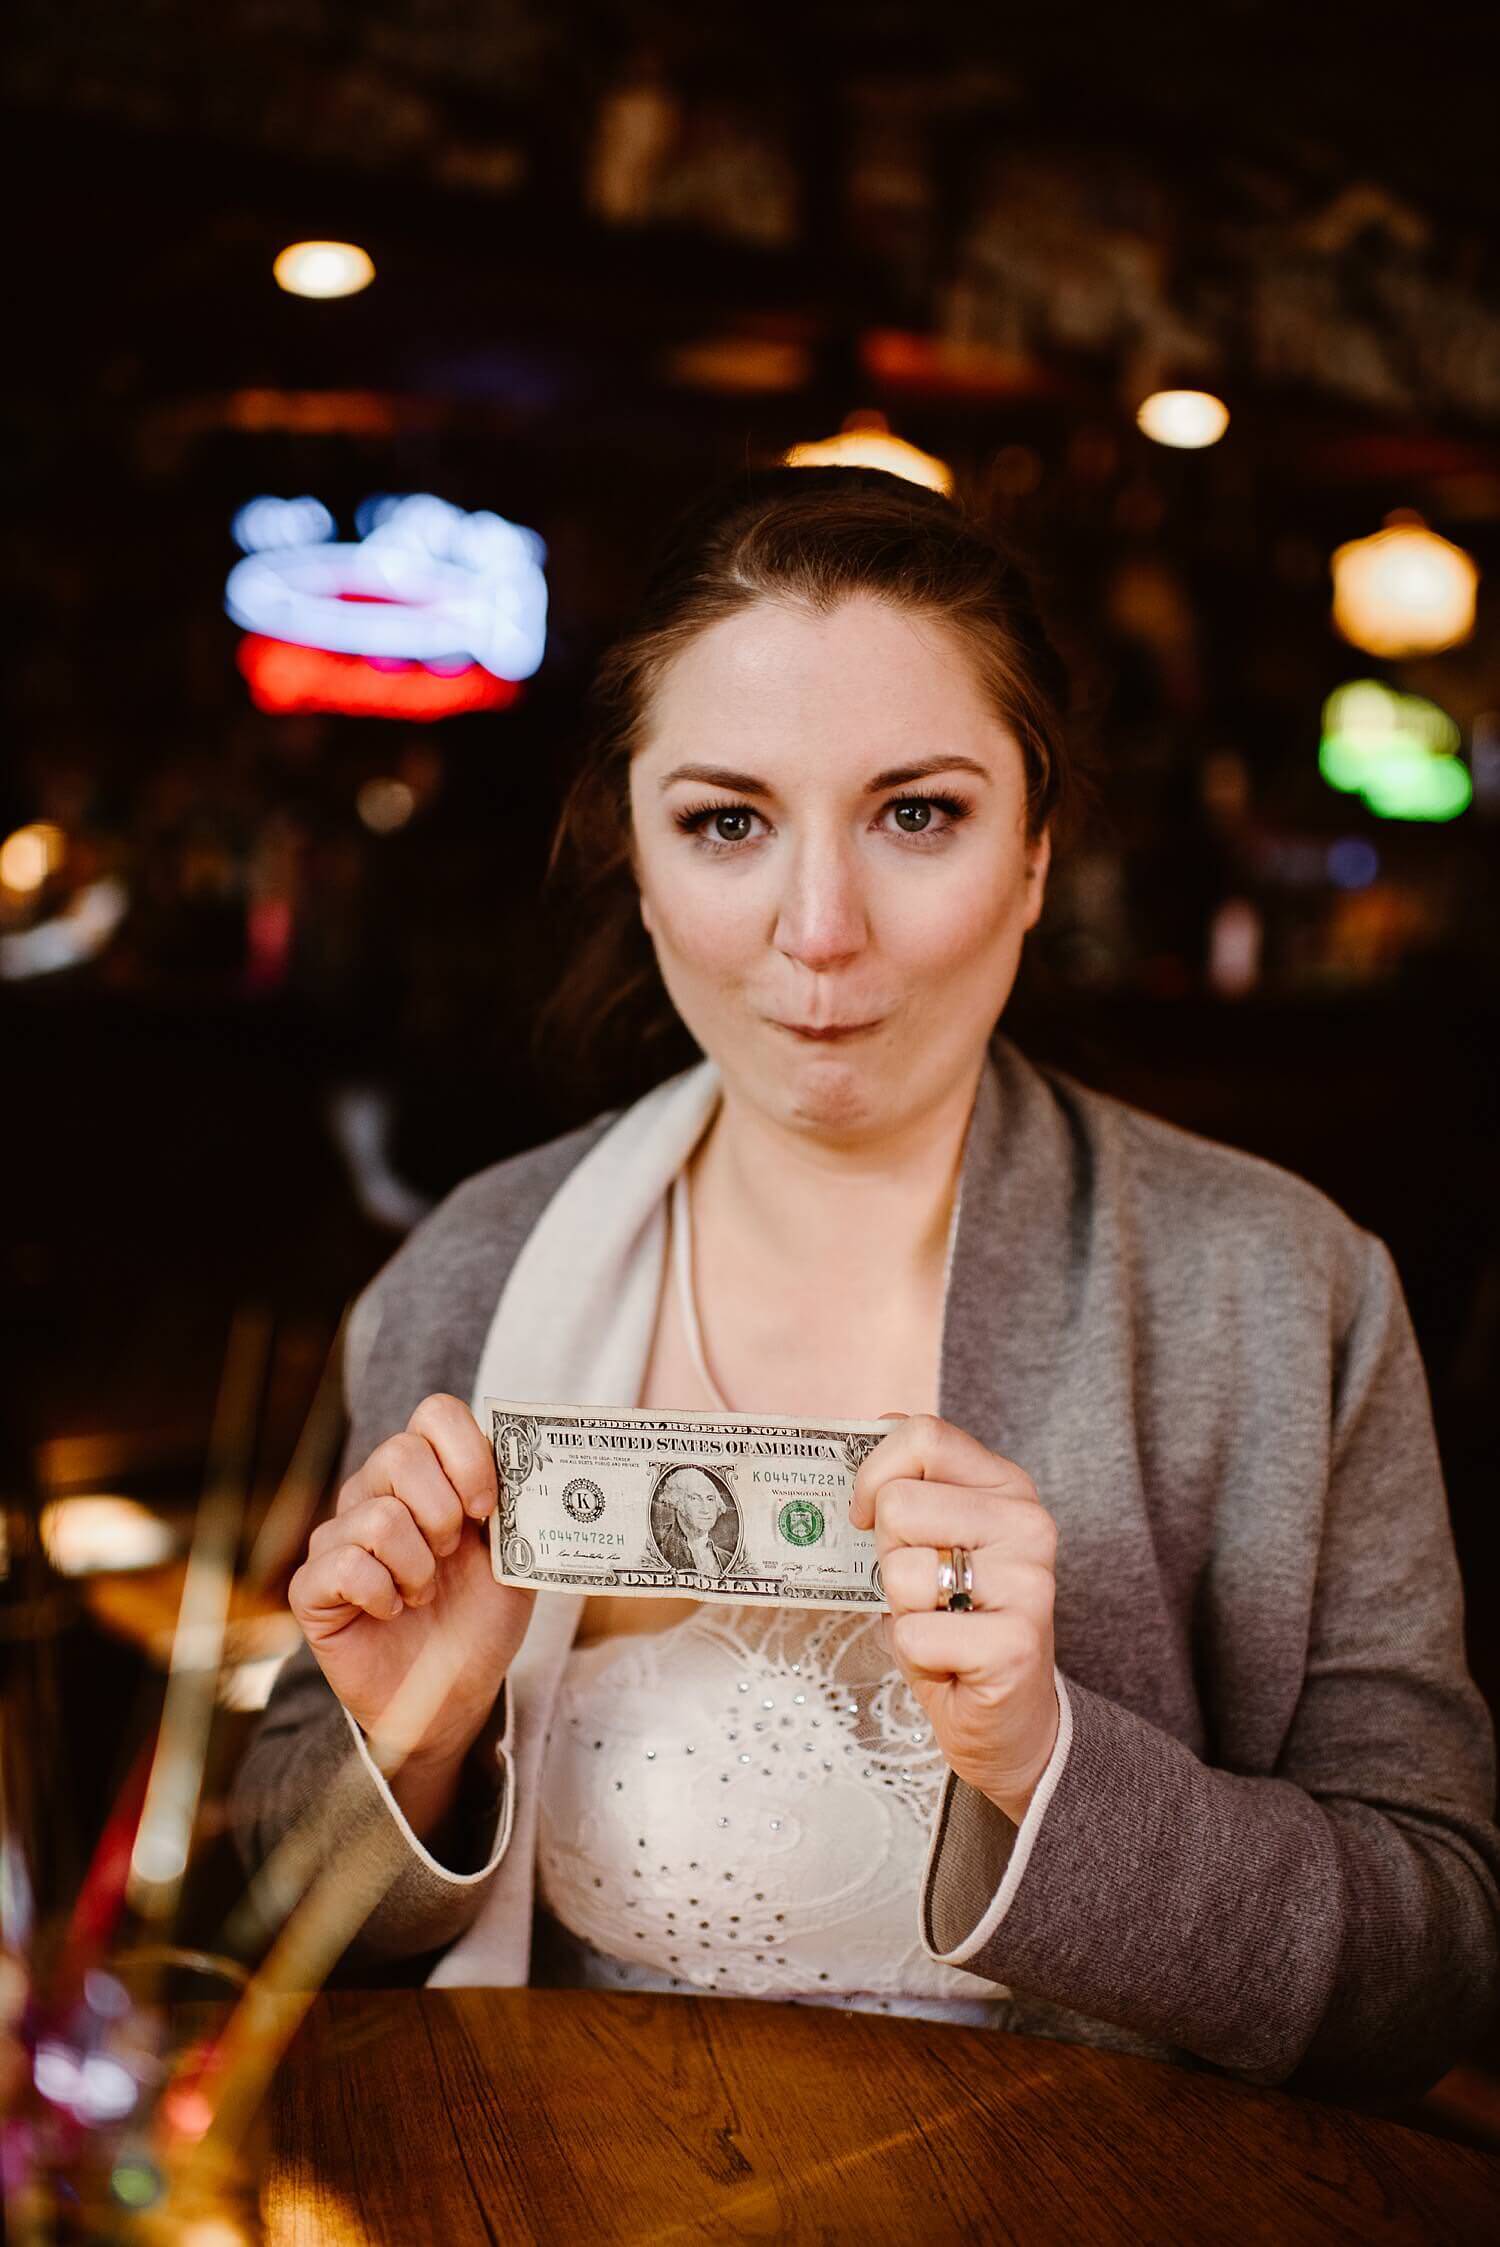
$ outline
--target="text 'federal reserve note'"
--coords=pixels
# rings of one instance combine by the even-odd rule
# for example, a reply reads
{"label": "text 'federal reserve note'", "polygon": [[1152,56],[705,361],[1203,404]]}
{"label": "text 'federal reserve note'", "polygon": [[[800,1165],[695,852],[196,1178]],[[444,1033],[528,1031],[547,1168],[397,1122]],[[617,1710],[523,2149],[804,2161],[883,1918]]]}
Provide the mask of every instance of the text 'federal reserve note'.
{"label": "text 'federal reserve note'", "polygon": [[500,1502],[490,1524],[492,1565],[497,1580],[539,1590],[563,1590],[613,1596],[670,1596],[831,1609],[885,1604],[873,1533],[852,1527],[847,1510],[856,1470],[895,1423],[831,1420],[812,1422],[728,1413],[714,1416],[484,1400],[498,1470]]}

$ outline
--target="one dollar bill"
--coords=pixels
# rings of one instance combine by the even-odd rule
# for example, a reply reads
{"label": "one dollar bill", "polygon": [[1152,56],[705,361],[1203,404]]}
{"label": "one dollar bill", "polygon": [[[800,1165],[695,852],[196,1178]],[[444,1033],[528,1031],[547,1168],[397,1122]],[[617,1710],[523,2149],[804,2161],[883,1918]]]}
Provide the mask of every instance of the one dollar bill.
{"label": "one dollar bill", "polygon": [[490,1526],[492,1566],[497,1580],[528,1588],[620,1596],[684,1596],[738,1603],[833,1608],[883,1605],[885,1597],[873,1534],[850,1525],[847,1508],[858,1466],[893,1427],[889,1422],[789,1419],[728,1413],[716,1416],[533,1404],[485,1399],[501,1492]]}

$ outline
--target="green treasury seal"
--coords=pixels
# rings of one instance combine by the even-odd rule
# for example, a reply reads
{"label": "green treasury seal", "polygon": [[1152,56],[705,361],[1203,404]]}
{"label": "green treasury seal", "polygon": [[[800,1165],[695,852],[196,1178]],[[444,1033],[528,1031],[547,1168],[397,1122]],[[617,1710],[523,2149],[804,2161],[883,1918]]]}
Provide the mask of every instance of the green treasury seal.
{"label": "green treasury seal", "polygon": [[778,1528],[781,1535],[789,1544],[805,1548],[822,1540],[825,1524],[823,1512],[814,1502],[804,1497],[787,1502],[778,1516]]}

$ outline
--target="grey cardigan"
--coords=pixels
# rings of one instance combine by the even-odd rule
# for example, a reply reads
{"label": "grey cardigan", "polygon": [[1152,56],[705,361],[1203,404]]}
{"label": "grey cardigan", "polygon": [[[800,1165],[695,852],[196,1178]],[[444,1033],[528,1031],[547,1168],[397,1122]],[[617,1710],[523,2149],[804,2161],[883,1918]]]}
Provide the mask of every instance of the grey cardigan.
{"label": "grey cardigan", "polygon": [[[1169,1125],[1029,1060],[997,1030],[970,1123],[942,1346],[940,1412],[1027,1469],[1060,1528],[1055,1652],[1072,1707],[1072,1744],[1018,1883],[998,1908],[1016,1827],[950,1773],[918,1909],[928,1949],[1011,1990],[1009,2023],[1334,2096],[1401,2099],[1429,2087],[1482,2030],[1500,2002],[1500,1836],[1494,1828],[1494,1731],[1462,1654],[1462,1599],[1423,1368],[1390,1252],[1317,1190],[1276,1166]],[[408,1843],[352,1744],[349,1723],[304,1647],[284,1668],[234,1783],[233,1820],[242,1855],[256,1867],[315,1801],[337,1800],[342,1835],[376,1844],[359,1951],[378,1958],[449,1946],[479,1911],[496,1833],[511,1820],[494,1751],[507,1726],[504,1689],[471,1761],[438,1872]],[[496,1298],[524,1238],[561,1182],[619,1110],[471,1177],[413,1232],[359,1299],[346,1356],[347,1474],[434,1389],[467,1397]]]}

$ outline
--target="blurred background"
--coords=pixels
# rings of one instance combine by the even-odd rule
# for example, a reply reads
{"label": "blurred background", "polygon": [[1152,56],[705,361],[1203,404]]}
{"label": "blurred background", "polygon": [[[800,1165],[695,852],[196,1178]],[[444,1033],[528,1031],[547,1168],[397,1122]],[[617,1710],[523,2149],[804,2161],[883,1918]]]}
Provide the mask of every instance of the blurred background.
{"label": "blurred background", "polygon": [[[4,96],[11,204],[0,571],[10,630],[0,808],[0,1031],[6,1063],[3,1255],[11,1594],[26,1552],[49,1574],[54,1878],[77,1877],[159,1693],[198,1493],[235,1489],[239,1707],[264,1690],[288,1559],[327,1483],[339,1428],[325,1373],[344,1306],[424,1208],[468,1172],[646,1088],[637,1062],[582,1090],[537,1065],[530,1031],[569,932],[542,874],[593,662],[628,608],[657,529],[710,478],[820,442],[953,487],[1029,552],[1074,670],[1100,804],[1054,878],[1006,1027],[1037,1059],[1308,1176],[1393,1248],[1426,1360],[1467,1585],[1475,1674],[1500,1697],[1495,1489],[1500,1459],[1500,882],[1500,175],[1494,164],[1495,16],[1459,6],[1065,5],[1016,12],[913,0],[731,10],[519,0],[14,0]],[[460,619],[497,607],[526,629],[413,640],[421,605]]]}

